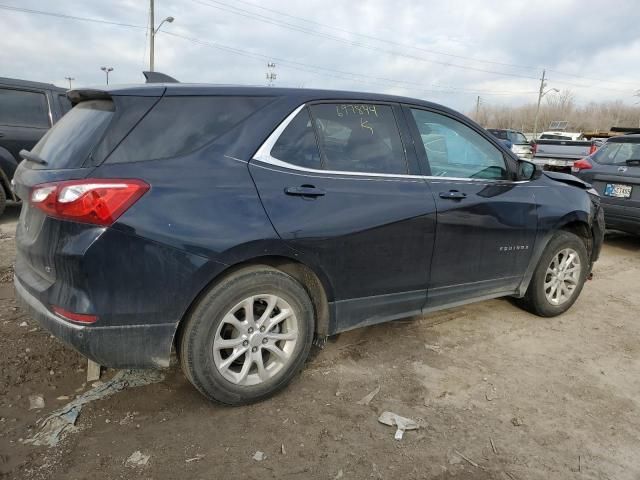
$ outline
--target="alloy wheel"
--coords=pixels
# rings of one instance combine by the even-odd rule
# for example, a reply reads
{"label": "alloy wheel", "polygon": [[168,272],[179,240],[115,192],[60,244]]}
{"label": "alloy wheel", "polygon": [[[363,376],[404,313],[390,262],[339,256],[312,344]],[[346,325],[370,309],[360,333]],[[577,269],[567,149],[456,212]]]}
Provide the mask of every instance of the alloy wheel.
{"label": "alloy wheel", "polygon": [[547,269],[545,277],[544,286],[545,295],[548,302],[553,305],[561,305],[571,299],[575,292],[579,284],[582,267],[579,255],[573,248],[565,248],[560,251],[554,256]]}
{"label": "alloy wheel", "polygon": [[271,379],[290,363],[298,341],[298,320],[292,307],[280,296],[268,294],[249,296],[237,304],[225,314],[216,332],[212,345],[214,364],[222,376],[227,380],[237,385],[247,386],[260,384]]}

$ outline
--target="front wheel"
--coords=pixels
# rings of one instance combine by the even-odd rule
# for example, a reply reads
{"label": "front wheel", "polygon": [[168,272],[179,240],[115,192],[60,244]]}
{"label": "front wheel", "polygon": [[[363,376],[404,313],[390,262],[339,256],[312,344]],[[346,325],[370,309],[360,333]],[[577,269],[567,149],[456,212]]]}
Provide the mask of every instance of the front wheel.
{"label": "front wheel", "polygon": [[314,311],[310,298],[300,283],[286,273],[264,266],[259,266],[241,270],[224,279],[206,293],[188,319],[181,336],[179,352],[182,366],[186,376],[197,389],[211,400],[232,405],[248,404],[267,398],[286,386],[302,367],[308,355],[313,339]]}
{"label": "front wheel", "polygon": [[537,315],[544,317],[551,317],[559,315],[568,310],[577,299],[587,278],[589,266],[588,254],[584,243],[580,237],[569,232],[561,231],[553,236],[540,259],[524,297],[517,302],[524,308]]}

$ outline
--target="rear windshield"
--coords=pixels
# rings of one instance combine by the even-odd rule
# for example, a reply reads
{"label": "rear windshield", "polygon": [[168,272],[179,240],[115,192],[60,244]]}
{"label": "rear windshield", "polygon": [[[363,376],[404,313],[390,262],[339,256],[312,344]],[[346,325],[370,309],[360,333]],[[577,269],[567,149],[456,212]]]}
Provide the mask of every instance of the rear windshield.
{"label": "rear windshield", "polygon": [[77,168],[82,166],[102,137],[113,115],[114,109],[112,101],[108,100],[94,100],[80,103],[54,125],[32,150],[47,162],[47,166],[34,164],[34,168],[45,169],[58,169]]}
{"label": "rear windshield", "polygon": [[490,133],[495,137],[502,140],[508,140],[507,133],[506,131],[502,130],[489,130]]}
{"label": "rear windshield", "polygon": [[572,137],[559,135],[553,134],[542,134],[539,138],[539,139],[558,140],[564,140],[568,141],[572,140]]}
{"label": "rear windshield", "polygon": [[592,157],[597,163],[605,165],[623,165],[634,160],[640,162],[640,143],[609,142],[603,145]]}

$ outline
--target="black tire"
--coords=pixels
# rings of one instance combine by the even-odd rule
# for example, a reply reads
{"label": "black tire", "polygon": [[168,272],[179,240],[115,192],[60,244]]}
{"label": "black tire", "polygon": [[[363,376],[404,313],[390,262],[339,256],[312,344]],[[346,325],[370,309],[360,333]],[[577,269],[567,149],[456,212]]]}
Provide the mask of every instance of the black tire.
{"label": "black tire", "polygon": [[[314,311],[312,303],[304,287],[292,277],[283,272],[267,266],[255,266],[238,271],[225,278],[211,288],[200,300],[187,319],[179,339],[178,353],[183,371],[188,380],[204,395],[210,400],[227,405],[241,405],[256,402],[271,396],[285,387],[302,368],[312,345],[314,330]],[[213,341],[224,316],[239,303],[252,296],[264,294],[276,295],[288,303],[297,318],[298,339],[287,363],[272,378],[255,385],[238,385],[224,377],[215,364],[213,349]]]}
{"label": "black tire", "polygon": [[[526,310],[541,317],[553,317],[561,314],[568,310],[575,302],[579,296],[586,280],[589,268],[589,259],[585,244],[581,238],[571,232],[559,231],[551,239],[541,257],[532,278],[524,297],[517,300],[517,304]],[[568,300],[561,304],[557,305],[552,304],[547,298],[544,286],[548,268],[553,258],[565,248],[570,248],[577,252],[580,260],[581,268],[579,278],[574,291]]]}
{"label": "black tire", "polygon": [[3,186],[0,181],[0,215],[1,217],[6,208],[6,203],[7,199],[6,197],[6,193]]}

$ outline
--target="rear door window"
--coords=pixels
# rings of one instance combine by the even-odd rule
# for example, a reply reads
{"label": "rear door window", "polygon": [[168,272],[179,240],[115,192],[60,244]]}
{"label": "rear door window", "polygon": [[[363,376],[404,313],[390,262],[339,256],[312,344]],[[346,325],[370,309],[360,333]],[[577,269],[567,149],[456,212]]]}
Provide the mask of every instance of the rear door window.
{"label": "rear door window", "polygon": [[81,102],[51,128],[32,150],[46,161],[48,165],[40,165],[34,164],[34,168],[45,169],[60,169],[81,167],[88,158],[106,130],[114,113],[113,102],[107,99]]}
{"label": "rear door window", "polygon": [[388,105],[361,103],[331,104],[319,104],[311,106],[311,112],[318,136],[319,142],[324,155],[324,163],[327,170],[354,172],[397,174],[408,174],[408,168],[400,135],[392,107]]}
{"label": "rear door window", "polygon": [[291,164],[313,169],[322,169],[320,153],[317,145],[316,138],[309,114],[308,110],[304,107],[295,117],[284,130],[271,150],[271,156],[277,159]]}
{"label": "rear door window", "polygon": [[123,141],[107,160],[108,163],[121,163],[181,156],[196,150],[226,133],[256,111],[272,101],[272,97],[198,96],[163,97],[158,103]]}
{"label": "rear door window", "polygon": [[0,88],[0,125],[29,127],[38,128],[46,128],[50,127],[49,112],[46,96],[42,93],[24,90],[8,89]]}

